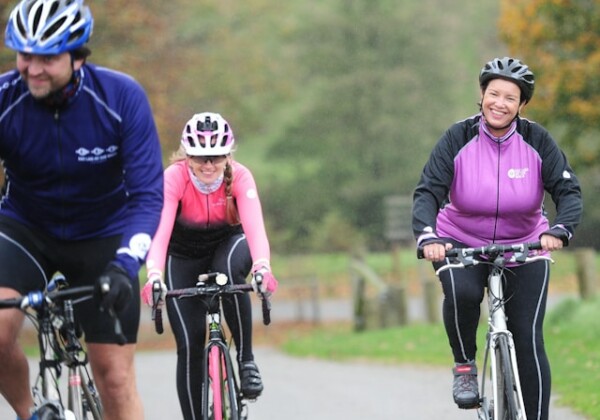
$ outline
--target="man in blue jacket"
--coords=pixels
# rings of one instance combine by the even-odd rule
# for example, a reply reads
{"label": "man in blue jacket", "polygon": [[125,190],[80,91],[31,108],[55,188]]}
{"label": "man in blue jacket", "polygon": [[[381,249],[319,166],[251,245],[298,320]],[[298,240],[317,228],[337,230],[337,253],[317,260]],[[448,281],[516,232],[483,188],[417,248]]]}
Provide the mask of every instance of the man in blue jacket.
{"label": "man in blue jacket", "polygon": [[[6,45],[17,52],[16,69],[0,76],[0,158],[4,162],[5,178],[0,205],[0,299],[11,298],[44,288],[53,272],[61,271],[71,285],[96,284],[95,305],[78,305],[75,309],[85,335],[91,366],[104,408],[104,419],[142,420],[143,412],[135,381],[134,354],[139,322],[139,292],[138,273],[158,224],[163,200],[162,160],[159,141],[149,102],[142,87],[130,76],[85,62],[90,52],[86,44],[93,29],[93,17],[83,0],[22,0],[11,12],[5,34]],[[23,322],[23,313],[13,310],[0,310],[0,391],[21,419],[37,419],[38,413],[31,396],[27,360],[16,341]],[[114,310],[121,321],[127,344],[120,347],[109,312]],[[102,292],[102,282],[109,283],[109,292]]]}

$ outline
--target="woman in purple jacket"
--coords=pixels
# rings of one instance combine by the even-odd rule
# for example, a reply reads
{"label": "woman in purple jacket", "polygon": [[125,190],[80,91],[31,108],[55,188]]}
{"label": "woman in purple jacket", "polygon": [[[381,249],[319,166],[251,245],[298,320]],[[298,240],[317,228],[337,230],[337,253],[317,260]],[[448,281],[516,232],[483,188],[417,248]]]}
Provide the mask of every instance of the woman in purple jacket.
{"label": "woman in purple jacket", "polygon": [[[498,243],[502,244],[540,241],[544,250],[551,251],[567,246],[582,216],[582,201],[579,183],[564,154],[550,135],[542,126],[520,117],[519,113],[531,99],[534,91],[534,75],[528,67],[518,59],[506,57],[492,59],[480,70],[479,81],[481,90],[480,113],[451,126],[434,147],[414,193],[413,230],[418,246],[423,247],[425,258],[438,267],[443,264],[446,250],[452,247],[472,247]],[[506,307],[515,341],[527,419],[547,420],[550,394],[550,368],[544,347],[543,326],[549,279],[549,263],[545,260],[511,268],[506,287],[512,296]],[[484,265],[468,270],[449,270],[439,275],[444,294],[443,318],[455,361],[453,392],[454,400],[460,408],[475,408],[479,401],[476,361],[476,334],[488,271]],[[556,207],[556,217],[552,224],[548,221],[543,205],[545,191],[550,195]]]}

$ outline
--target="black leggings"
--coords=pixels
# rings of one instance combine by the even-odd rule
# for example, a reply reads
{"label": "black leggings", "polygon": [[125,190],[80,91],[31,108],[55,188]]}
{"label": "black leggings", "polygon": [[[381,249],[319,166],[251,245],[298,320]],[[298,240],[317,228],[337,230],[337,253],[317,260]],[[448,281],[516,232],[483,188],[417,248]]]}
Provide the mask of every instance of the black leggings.
{"label": "black leggings", "polygon": [[[206,307],[200,299],[191,299],[173,300],[169,299],[166,304],[170,324],[174,334],[177,346],[177,390],[183,417],[187,420],[201,420],[202,383],[203,371],[203,352],[206,340]],[[245,235],[237,234],[217,246],[213,251],[202,257],[195,259],[183,258],[169,255],[167,260],[166,281],[169,289],[195,286],[199,274],[209,272],[221,272],[226,274],[233,283],[242,284],[246,282],[252,263]],[[252,343],[252,319],[251,302],[248,294],[241,294],[226,300],[223,305],[224,315],[236,345],[238,362],[253,360]]]}
{"label": "black leggings", "polygon": [[[545,314],[550,268],[548,261],[539,261],[505,270],[505,296],[508,300],[505,305],[508,321],[508,328],[513,334],[527,418],[534,420],[547,420],[551,385],[551,377],[549,363],[545,351],[543,335],[543,322]],[[456,364],[475,360],[476,350],[476,331],[480,321],[480,305],[484,296],[490,266],[481,264],[467,269],[452,269],[441,273],[440,278],[444,292],[443,317],[445,327]],[[435,263],[436,268],[442,264]]]}

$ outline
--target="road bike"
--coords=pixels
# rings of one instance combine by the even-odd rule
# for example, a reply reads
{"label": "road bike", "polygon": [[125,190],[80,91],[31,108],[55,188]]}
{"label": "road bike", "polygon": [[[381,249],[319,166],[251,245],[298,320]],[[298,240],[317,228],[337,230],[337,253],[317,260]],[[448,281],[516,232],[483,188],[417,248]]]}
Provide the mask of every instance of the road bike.
{"label": "road bike", "polygon": [[[472,248],[455,248],[445,251],[449,262],[437,269],[436,276],[445,270],[466,268],[480,264],[490,264],[491,268],[487,283],[488,322],[482,379],[480,387],[480,403],[478,409],[478,419],[483,420],[525,420],[526,417],[521,388],[513,337],[507,326],[507,319],[504,306],[506,299],[503,286],[504,270],[512,264],[523,264],[541,260],[553,261],[550,257],[544,254],[531,254],[530,251],[541,250],[541,243],[530,243],[506,245],[492,244],[487,246]],[[490,387],[487,380],[487,374],[491,383],[491,396],[486,392]]]}
{"label": "road bike", "polygon": [[[64,276],[58,272],[52,278],[45,290],[31,292],[26,295],[16,298],[0,300],[0,309],[16,308],[23,311],[35,327],[37,334],[39,353],[39,372],[32,388],[35,406],[40,420],[102,420],[102,406],[100,398],[89,370],[87,353],[80,340],[81,332],[74,315],[74,306],[93,298],[94,286],[69,287]],[[68,374],[66,384],[61,384],[62,368],[66,367]],[[120,322],[114,315],[115,331],[120,335]],[[65,385],[67,397],[66,404],[63,394]],[[121,342],[125,338],[120,336]]]}
{"label": "road bike", "polygon": [[[246,397],[241,393],[239,374],[233,364],[228,343],[222,322],[222,299],[236,294],[253,292],[252,284],[229,284],[227,275],[220,273],[200,274],[195,287],[170,290],[166,292],[165,298],[170,299],[199,298],[206,304],[207,310],[208,340],[204,349],[203,361],[204,365],[203,384],[202,419],[213,420],[246,420],[248,416]],[[161,335],[163,331],[161,305],[161,283],[157,279],[153,284],[153,295],[152,318],[155,322],[155,329]],[[262,293],[258,287],[262,305],[263,324],[270,325],[270,302],[266,293]],[[260,274],[256,274],[255,279],[260,286],[262,279]]]}

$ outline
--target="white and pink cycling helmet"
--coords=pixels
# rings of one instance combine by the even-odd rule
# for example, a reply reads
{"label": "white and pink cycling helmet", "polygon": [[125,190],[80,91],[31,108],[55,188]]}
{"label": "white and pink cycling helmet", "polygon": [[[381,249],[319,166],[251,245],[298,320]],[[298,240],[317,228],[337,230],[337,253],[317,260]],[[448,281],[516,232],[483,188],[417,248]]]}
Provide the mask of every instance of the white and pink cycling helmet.
{"label": "white and pink cycling helmet", "polygon": [[192,156],[218,156],[227,155],[231,152],[235,142],[233,132],[229,124],[220,114],[211,112],[205,112],[203,113],[195,114],[186,124],[183,131],[181,141],[187,155]]}

